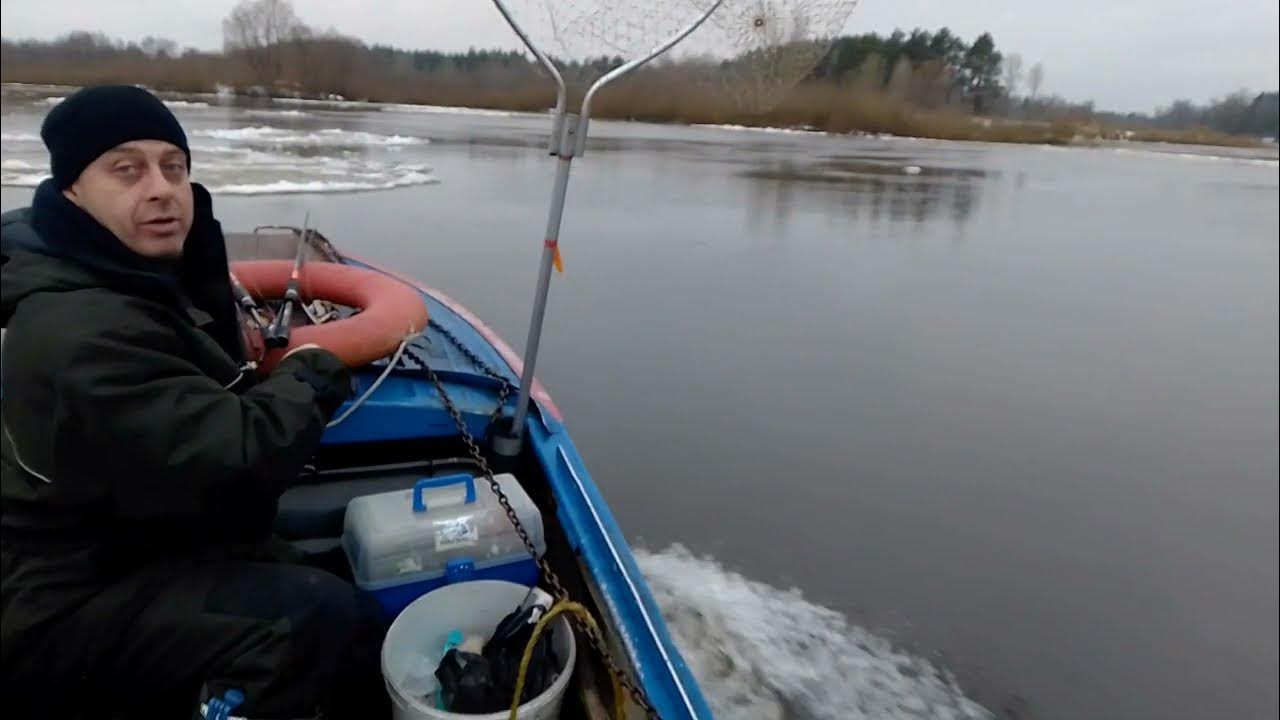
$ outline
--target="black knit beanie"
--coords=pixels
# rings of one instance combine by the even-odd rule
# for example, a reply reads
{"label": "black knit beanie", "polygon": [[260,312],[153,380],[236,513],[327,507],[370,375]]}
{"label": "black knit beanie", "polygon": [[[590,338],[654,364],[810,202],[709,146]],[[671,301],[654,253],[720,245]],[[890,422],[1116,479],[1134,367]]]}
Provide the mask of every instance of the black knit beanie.
{"label": "black knit beanie", "polygon": [[87,166],[104,153],[120,144],[135,140],[162,140],[179,147],[185,154],[190,168],[190,152],[185,134],[178,120],[160,99],[147,90],[133,86],[118,85],[89,87],[78,90],[58,104],[48,113],[41,127],[41,136],[49,151],[53,178],[59,189],[72,185]]}

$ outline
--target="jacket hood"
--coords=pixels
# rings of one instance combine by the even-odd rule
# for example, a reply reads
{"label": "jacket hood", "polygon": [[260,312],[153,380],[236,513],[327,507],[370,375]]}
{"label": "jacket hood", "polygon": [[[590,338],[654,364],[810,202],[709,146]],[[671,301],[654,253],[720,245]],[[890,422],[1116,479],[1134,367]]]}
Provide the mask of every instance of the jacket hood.
{"label": "jacket hood", "polygon": [[30,224],[30,208],[20,208],[0,215],[0,326],[6,326],[18,304],[28,296],[41,292],[64,292],[103,285],[88,269],[73,263],[51,261],[47,247]]}

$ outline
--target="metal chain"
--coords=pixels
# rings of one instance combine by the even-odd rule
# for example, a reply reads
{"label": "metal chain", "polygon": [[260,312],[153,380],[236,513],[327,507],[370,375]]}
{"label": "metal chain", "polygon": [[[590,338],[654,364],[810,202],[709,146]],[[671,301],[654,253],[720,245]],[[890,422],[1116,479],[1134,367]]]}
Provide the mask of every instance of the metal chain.
{"label": "metal chain", "polygon": [[[552,593],[559,601],[570,600],[569,593],[544,556],[539,555],[537,550],[506,495],[497,481],[491,467],[467,427],[460,412],[447,393],[439,377],[426,360],[406,345],[404,353],[422,367],[442,400],[472,458],[481,469],[490,487],[528,553],[535,561],[545,582],[551,587]],[[598,655],[619,687],[626,691],[636,705],[652,720],[661,720],[661,716],[648,699],[644,690],[630,680],[609,651],[603,638],[597,629],[588,624],[575,614],[571,614],[571,620]],[[501,383],[497,403],[490,417],[489,426],[494,427],[505,406],[513,387],[509,379],[495,370],[463,343],[449,330],[433,320],[428,320],[429,327],[441,334],[481,372]],[[342,257],[333,245],[321,236],[323,243],[320,250],[340,262]]]}
{"label": "metal chain", "polygon": [[[477,368],[488,377],[498,380],[501,384],[496,405],[490,417],[490,427],[494,426],[499,418],[513,388],[512,384],[506,376],[498,372],[483,360],[464,344],[449,330],[435,320],[429,319],[428,326],[442,335]],[[414,353],[412,358],[425,368],[428,367],[427,363]]]}
{"label": "metal chain", "polygon": [[[488,462],[467,427],[458,409],[449,397],[439,377],[425,360],[406,348],[406,353],[421,365],[432,383],[456,426],[468,452],[483,472],[491,490],[496,497],[528,553],[535,561],[545,582],[551,587],[553,595],[559,600],[570,600],[570,595],[544,556],[539,554],[506,495],[502,490]],[[604,639],[599,632],[577,616],[573,616],[571,620],[599,656],[618,685],[624,689],[635,703],[653,720],[661,720],[661,716],[649,701],[644,690],[630,680],[607,648]],[[483,371],[488,367],[468,350],[462,349]],[[458,345],[462,345],[445,330],[445,335]],[[500,411],[505,401],[505,394],[499,406]],[[503,388],[509,391],[509,382]]]}

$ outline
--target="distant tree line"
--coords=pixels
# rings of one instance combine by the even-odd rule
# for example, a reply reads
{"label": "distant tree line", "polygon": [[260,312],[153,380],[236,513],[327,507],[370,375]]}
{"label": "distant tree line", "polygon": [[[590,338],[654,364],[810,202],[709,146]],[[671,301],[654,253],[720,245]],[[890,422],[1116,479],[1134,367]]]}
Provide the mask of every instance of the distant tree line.
{"label": "distant tree line", "polygon": [[1255,94],[1242,90],[1205,105],[1198,105],[1188,100],[1179,100],[1155,113],[1151,121],[1155,126],[1167,128],[1180,128],[1199,125],[1230,134],[1265,136],[1273,138],[1280,137],[1280,93],[1275,91]]}
{"label": "distant tree line", "polygon": [[1275,91],[1259,93],[1241,90],[1202,105],[1186,99],[1179,100],[1152,113],[1117,113],[1102,111],[1092,111],[1093,117],[1116,124],[1158,129],[1177,130],[1189,128],[1204,128],[1225,134],[1275,139],[1280,136],[1280,92]]}
{"label": "distant tree line", "polygon": [[[457,54],[367,44],[335,31],[312,28],[300,20],[288,0],[241,0],[224,21],[222,52],[181,49],[171,40],[149,37],[139,42],[121,43],[98,33],[74,32],[55,41],[4,41],[0,45],[0,77],[7,81],[83,84],[113,81],[138,82],[162,89],[197,91],[228,85],[243,94],[349,98],[542,110],[551,100],[538,68],[523,52],[475,49]],[[839,37],[822,54],[794,92],[788,117],[819,127],[842,126],[854,120],[832,119],[831,114],[876,114],[890,127],[914,111],[985,116],[989,119],[1051,123],[1107,121],[1158,128],[1208,127],[1224,133],[1277,136],[1277,93],[1236,94],[1202,107],[1182,99],[1152,115],[1099,113],[1091,103],[1075,103],[1041,93],[1047,72],[1039,62],[1025,69],[1021,56],[1001,52],[989,32],[967,41],[944,28]],[[753,59],[744,55],[737,58],[689,58],[659,63],[629,81],[637,103],[614,103],[616,116],[701,121],[726,114],[722,103],[699,111],[694,103],[706,100],[709,79],[730,77]],[[605,56],[569,64],[569,78],[595,76],[622,63],[622,58]],[[797,103],[817,103],[827,109],[802,112]],[[664,106],[659,95],[685,95]],[[610,91],[615,99],[626,92],[625,86]],[[640,108],[640,98],[655,108],[651,112]]]}
{"label": "distant tree line", "polygon": [[[1021,74],[1021,59],[1014,55],[1008,64],[989,33],[984,33],[968,44],[945,27],[935,32],[919,29],[906,33],[898,29],[886,37],[871,33],[837,39],[813,71],[812,78],[851,82],[856,86],[883,91],[925,107],[934,107],[959,103],[971,107],[976,114],[990,113],[1014,90]],[[1017,77],[1008,77],[1001,72],[1006,64],[1018,67]],[[1042,79],[1044,71],[1036,70],[1037,76]]]}

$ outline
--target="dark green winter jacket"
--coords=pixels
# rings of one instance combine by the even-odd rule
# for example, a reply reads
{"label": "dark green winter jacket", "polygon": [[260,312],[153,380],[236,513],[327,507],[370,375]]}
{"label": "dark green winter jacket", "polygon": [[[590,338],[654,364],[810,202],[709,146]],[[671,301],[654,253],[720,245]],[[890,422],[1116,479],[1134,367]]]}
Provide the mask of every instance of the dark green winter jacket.
{"label": "dark green winter jacket", "polygon": [[338,359],[324,350],[307,350],[290,356],[259,382],[244,364],[239,322],[229,287],[225,246],[206,191],[196,186],[196,218],[180,263],[159,263],[135,255],[47,182],[37,190],[31,209],[5,214],[0,275],[0,318],[5,328],[0,375],[4,395],[0,490],[0,643],[7,663],[21,647],[24,636],[135,569],[158,559],[217,556],[220,548],[260,542],[268,537],[278,498],[317,449],[326,422],[349,393],[349,375]]}

